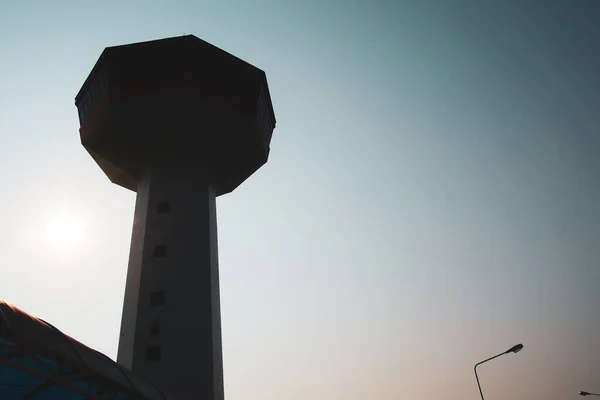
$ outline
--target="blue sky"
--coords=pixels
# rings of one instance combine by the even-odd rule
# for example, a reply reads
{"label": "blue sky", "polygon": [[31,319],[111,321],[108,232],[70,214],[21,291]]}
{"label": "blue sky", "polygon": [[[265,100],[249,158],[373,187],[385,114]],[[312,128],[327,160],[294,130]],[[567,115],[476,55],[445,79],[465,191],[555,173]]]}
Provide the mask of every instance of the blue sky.
{"label": "blue sky", "polygon": [[[104,47],[191,33],[267,71],[277,122],[268,163],[236,191],[218,199],[219,237],[226,398],[230,399],[475,399],[479,396],[472,369],[475,363],[522,341],[526,348],[517,355],[505,356],[481,367],[480,375],[486,398],[572,398],[580,390],[600,392],[600,262],[600,47],[600,3],[594,0],[565,1],[397,1],[393,2],[157,1],[54,2],[9,0],[0,3],[0,252],[0,296],[57,326],[61,330],[114,358],[116,354],[135,194],[110,183],[79,143],[75,96]],[[49,222],[66,214],[86,229],[80,241],[66,249],[44,235]]]}

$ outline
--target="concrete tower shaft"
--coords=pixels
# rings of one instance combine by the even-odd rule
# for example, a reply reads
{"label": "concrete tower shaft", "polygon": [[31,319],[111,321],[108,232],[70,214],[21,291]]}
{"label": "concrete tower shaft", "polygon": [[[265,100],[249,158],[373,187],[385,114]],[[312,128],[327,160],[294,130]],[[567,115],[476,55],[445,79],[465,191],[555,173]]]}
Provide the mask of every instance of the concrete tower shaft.
{"label": "concrete tower shaft", "polygon": [[265,73],[249,64],[193,36],[182,37],[106,48],[75,98],[79,114],[81,142],[111,181],[137,193],[117,362],[170,392],[181,400],[202,399],[223,400],[223,381],[216,213],[216,196],[231,192],[267,161],[275,120]]}
{"label": "concrete tower shaft", "polygon": [[216,213],[216,193],[201,169],[176,164],[152,169],[147,178],[138,185],[131,245],[117,362],[172,393],[180,400],[195,399],[223,400],[223,378]]}

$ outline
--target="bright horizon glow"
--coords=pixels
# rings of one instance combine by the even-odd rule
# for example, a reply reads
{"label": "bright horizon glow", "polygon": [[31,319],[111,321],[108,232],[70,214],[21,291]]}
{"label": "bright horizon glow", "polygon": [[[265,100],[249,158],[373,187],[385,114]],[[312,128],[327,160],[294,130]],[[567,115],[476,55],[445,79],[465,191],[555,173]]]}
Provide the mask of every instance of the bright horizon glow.
{"label": "bright horizon glow", "polygon": [[86,225],[81,217],[72,212],[66,211],[62,211],[51,216],[48,220],[45,227],[45,238],[51,249],[65,252],[72,251],[84,241],[86,230]]}

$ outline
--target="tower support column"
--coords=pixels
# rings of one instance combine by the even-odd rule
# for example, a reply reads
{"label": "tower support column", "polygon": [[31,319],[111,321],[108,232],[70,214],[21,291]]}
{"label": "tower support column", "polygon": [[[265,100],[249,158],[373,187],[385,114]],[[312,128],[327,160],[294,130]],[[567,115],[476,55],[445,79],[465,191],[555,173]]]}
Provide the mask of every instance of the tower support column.
{"label": "tower support column", "polygon": [[168,391],[181,400],[196,399],[224,400],[223,378],[216,214],[216,193],[203,167],[176,164],[151,168],[144,179],[138,184],[131,244],[117,362]]}

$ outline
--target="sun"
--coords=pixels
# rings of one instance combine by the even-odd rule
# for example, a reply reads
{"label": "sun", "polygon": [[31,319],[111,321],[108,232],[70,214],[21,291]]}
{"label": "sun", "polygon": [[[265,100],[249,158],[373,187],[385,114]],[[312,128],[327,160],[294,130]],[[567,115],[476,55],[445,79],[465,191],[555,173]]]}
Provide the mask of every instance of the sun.
{"label": "sun", "polygon": [[50,246],[54,249],[62,251],[70,251],[77,247],[84,240],[86,231],[86,225],[82,218],[73,213],[64,211],[66,212],[55,213],[52,217],[48,219],[46,226],[46,238]]}

